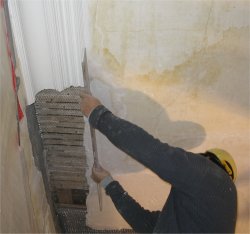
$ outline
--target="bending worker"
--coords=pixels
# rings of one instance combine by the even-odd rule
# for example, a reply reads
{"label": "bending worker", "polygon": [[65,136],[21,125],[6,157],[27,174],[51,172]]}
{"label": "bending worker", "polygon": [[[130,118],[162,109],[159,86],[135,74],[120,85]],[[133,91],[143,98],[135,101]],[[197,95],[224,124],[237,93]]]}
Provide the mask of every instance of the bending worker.
{"label": "bending worker", "polygon": [[107,108],[103,106],[99,100],[94,97],[82,93],[80,106],[83,113],[88,118],[91,125],[103,134],[117,147],[155,173],[162,179],[171,184],[171,190],[165,205],[161,211],[150,211],[143,208],[124,190],[120,184],[111,177],[110,173],[101,167],[92,169],[92,177],[95,182],[101,183],[112,200],[118,211],[135,232],[144,233],[231,233],[235,231],[237,204],[237,194],[234,182],[236,175],[236,167],[232,158],[226,151],[218,149],[211,149],[204,153],[196,154],[186,151],[180,148],[173,147],[156,139],[141,128],[112,114]]}

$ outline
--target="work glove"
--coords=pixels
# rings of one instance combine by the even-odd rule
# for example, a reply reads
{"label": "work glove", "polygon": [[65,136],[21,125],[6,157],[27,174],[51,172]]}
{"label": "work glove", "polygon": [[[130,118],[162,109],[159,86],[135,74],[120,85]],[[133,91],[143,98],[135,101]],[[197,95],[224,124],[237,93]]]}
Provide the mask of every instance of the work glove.
{"label": "work glove", "polygon": [[83,92],[80,94],[80,98],[81,98],[79,105],[80,103],[80,108],[85,117],[87,117],[88,118],[93,110],[98,106],[101,105],[101,102],[96,98]]}
{"label": "work glove", "polygon": [[103,179],[109,176],[111,176],[110,172],[109,172],[106,170],[100,165],[98,165],[94,164],[92,168],[92,173],[91,177],[95,182],[99,184]]}

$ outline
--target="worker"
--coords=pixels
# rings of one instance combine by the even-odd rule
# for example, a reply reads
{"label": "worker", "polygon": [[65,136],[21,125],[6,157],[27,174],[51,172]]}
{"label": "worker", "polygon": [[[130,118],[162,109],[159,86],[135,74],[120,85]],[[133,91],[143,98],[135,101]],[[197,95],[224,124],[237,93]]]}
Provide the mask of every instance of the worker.
{"label": "worker", "polygon": [[133,229],[135,232],[142,233],[233,233],[235,230],[237,206],[237,192],[234,183],[237,173],[234,161],[230,154],[223,150],[219,149],[212,149],[200,154],[188,152],[180,148],[173,147],[156,139],[141,128],[131,123],[116,116],[109,110],[96,98],[83,93],[81,96],[80,108],[84,115],[89,118],[89,123],[103,134],[117,147],[155,173],[162,179],[171,184],[171,189],[166,202],[161,211],[149,211],[140,206],[122,187],[119,182],[114,180],[108,171],[100,166],[94,166],[92,170],[92,177],[94,181],[101,184],[106,189],[106,194],[110,196],[116,208],[121,215]]}

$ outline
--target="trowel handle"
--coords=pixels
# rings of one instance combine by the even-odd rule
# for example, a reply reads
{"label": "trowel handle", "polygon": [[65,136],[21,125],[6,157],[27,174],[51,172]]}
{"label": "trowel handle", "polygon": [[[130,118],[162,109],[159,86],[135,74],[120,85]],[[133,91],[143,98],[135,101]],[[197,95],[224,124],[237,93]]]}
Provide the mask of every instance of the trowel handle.
{"label": "trowel handle", "polygon": [[[97,188],[98,196],[99,208],[101,212],[102,210],[102,193],[100,183],[97,183]],[[101,168],[101,166],[98,160],[94,160],[93,168],[97,168],[97,169]]]}
{"label": "trowel handle", "polygon": [[98,198],[99,206],[100,211],[102,211],[102,194],[101,187],[99,183],[97,183]]}
{"label": "trowel handle", "polygon": [[101,168],[101,166],[99,162],[99,161],[94,159],[94,162],[93,167],[99,169]]}
{"label": "trowel handle", "polygon": [[[90,84],[88,69],[87,56],[86,48],[85,47],[84,54],[84,60],[82,63],[82,68],[84,85],[87,93],[91,95]],[[93,167],[98,168],[100,168],[100,165],[98,160],[98,156],[96,139],[95,130],[90,125],[90,130],[92,145],[93,155],[94,159],[94,163]],[[100,184],[97,184],[98,196],[99,206],[101,212],[102,210],[102,196]]]}

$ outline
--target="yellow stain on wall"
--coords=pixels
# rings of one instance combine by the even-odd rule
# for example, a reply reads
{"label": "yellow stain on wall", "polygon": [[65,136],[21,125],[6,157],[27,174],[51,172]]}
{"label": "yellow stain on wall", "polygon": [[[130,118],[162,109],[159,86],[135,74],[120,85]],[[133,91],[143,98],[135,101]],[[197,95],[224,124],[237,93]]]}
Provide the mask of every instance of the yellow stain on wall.
{"label": "yellow stain on wall", "polygon": [[116,58],[109,50],[108,48],[104,48],[103,51],[103,57],[105,58],[106,62],[107,66],[108,64],[109,70],[110,70],[116,75],[120,76],[118,77],[122,76],[123,73],[121,65]]}
{"label": "yellow stain on wall", "polygon": [[[106,67],[115,77],[114,81],[127,88],[138,91],[143,90],[149,94],[156,93],[159,95],[170,88],[175,88],[184,92],[192,98],[196,99],[200,97],[200,94],[211,94],[218,97],[220,99],[230,99],[236,102],[231,105],[238,105],[247,109],[248,89],[246,85],[248,81],[247,66],[246,62],[249,57],[248,51],[245,48],[248,43],[249,33],[249,27],[239,29],[235,28],[231,28],[223,33],[222,39],[215,44],[196,52],[183,63],[175,66],[173,70],[163,70],[162,72],[158,72],[154,69],[145,74],[128,72],[124,76],[124,71],[125,67],[121,65],[117,58],[112,54],[108,48],[104,48],[102,54]],[[238,94],[238,98],[233,95],[235,87],[242,90]]]}

